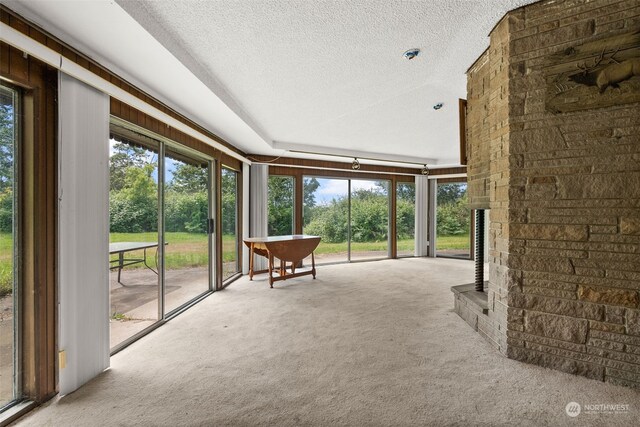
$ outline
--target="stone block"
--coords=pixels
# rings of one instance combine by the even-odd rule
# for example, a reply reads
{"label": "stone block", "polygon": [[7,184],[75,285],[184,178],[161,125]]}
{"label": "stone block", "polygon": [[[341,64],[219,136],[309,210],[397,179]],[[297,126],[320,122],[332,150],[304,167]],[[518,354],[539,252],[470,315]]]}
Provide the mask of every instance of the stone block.
{"label": "stone block", "polygon": [[624,324],[625,322],[625,309],[622,307],[618,307],[607,306],[605,309],[605,320],[607,323]]}
{"label": "stone block", "polygon": [[640,347],[640,336],[634,336],[630,335],[618,334],[594,330],[590,332],[590,337],[603,339],[616,342],[620,342],[628,345],[632,345]]}
{"label": "stone block", "polygon": [[591,225],[590,228],[590,232],[594,234],[616,234],[617,232],[617,226],[613,225]]}
{"label": "stone block", "polygon": [[511,254],[509,258],[509,267],[515,269],[526,271],[551,272],[569,274],[574,274],[574,267],[569,259],[546,257],[522,256],[514,254]]}
{"label": "stone block", "polygon": [[625,334],[625,326],[620,324],[613,324],[609,323],[590,320],[589,323],[590,330],[593,331],[597,330],[601,331],[621,334]]}
{"label": "stone block", "polygon": [[[640,174],[635,173],[610,173],[606,174],[583,175],[571,176],[558,176],[558,189],[557,198],[570,200],[581,199],[635,199],[640,198]],[[630,228],[637,233],[637,229],[633,227]],[[627,232],[622,234],[635,234]]]}
{"label": "stone block", "polygon": [[617,306],[622,306],[636,308],[640,303],[640,297],[637,291],[624,289],[615,289],[592,286],[578,285],[578,299],[595,303]]}
{"label": "stone block", "polygon": [[624,349],[625,345],[621,343],[613,342],[594,338],[590,338],[587,344],[590,346],[595,347],[622,352]]}
{"label": "stone block", "polygon": [[522,348],[514,346],[510,346],[507,350],[507,357],[524,362],[530,363],[549,368],[555,369],[575,375],[579,375],[594,379],[603,380],[605,368],[592,363],[585,362],[554,355],[526,348]]}
{"label": "stone block", "polygon": [[588,319],[600,321],[604,319],[605,306],[601,305],[572,300],[545,297],[534,295],[510,293],[509,298],[510,306],[524,309],[529,311],[538,312],[549,313],[576,318]]}
{"label": "stone block", "polygon": [[630,218],[620,218],[620,230],[621,234],[628,235],[640,235],[640,218]]}
{"label": "stone block", "polygon": [[525,316],[525,331],[530,334],[582,344],[586,343],[586,339],[588,330],[588,321],[585,319],[580,319],[564,316],[543,313],[531,312],[527,312]]}
{"label": "stone block", "polygon": [[584,225],[572,225],[568,224],[564,225],[546,224],[511,224],[510,231],[512,238],[523,239],[573,241],[586,241],[588,238],[588,226]]}
{"label": "stone block", "polygon": [[626,325],[627,333],[631,335],[640,336],[640,310],[627,310],[626,315]]}
{"label": "stone block", "polygon": [[557,127],[542,128],[530,129],[519,132],[512,133],[510,147],[513,154],[522,153],[527,153],[567,148],[566,142],[559,128]]}

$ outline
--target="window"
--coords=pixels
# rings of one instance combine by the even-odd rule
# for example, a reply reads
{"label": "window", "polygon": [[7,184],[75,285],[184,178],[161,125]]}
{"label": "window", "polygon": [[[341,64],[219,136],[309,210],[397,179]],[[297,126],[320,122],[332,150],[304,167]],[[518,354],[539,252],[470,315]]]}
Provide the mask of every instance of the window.
{"label": "window", "polygon": [[290,235],[294,234],[294,188],[295,178],[286,176],[269,176],[268,183],[268,236],[286,235]]}
{"label": "window", "polygon": [[303,234],[320,236],[322,239],[315,253],[316,264],[344,262],[349,260],[348,247],[348,229],[349,223],[348,214],[349,180],[343,179],[304,177],[303,184]]}
{"label": "window", "polygon": [[133,341],[161,319],[165,319],[213,289],[212,238],[209,219],[212,215],[211,169],[212,161],[187,148],[114,118],[111,125],[110,152],[110,194],[109,198],[110,232],[110,317],[111,347],[116,350]]}
{"label": "window", "polygon": [[141,139],[137,142],[112,133],[110,140],[110,157],[109,161],[110,177],[109,207],[110,227],[110,321],[111,347],[115,347],[159,320],[159,275],[158,248],[159,236],[158,229],[159,193],[158,172],[160,143],[149,138]]}
{"label": "window", "polygon": [[415,183],[397,183],[396,188],[396,227],[397,249],[397,257],[403,257],[414,256],[415,252]]}
{"label": "window", "polygon": [[389,256],[389,214],[390,210],[389,181],[357,180],[313,177],[304,177],[303,186],[303,234],[320,236],[322,240],[315,252],[316,263],[330,263],[357,260],[385,258]]}
{"label": "window", "polygon": [[230,168],[222,167],[221,174],[222,180],[221,184],[222,202],[221,210],[222,232],[222,246],[223,268],[222,276],[224,281],[233,276],[239,272],[239,255],[238,210],[238,173]]}
{"label": "window", "polygon": [[389,256],[389,216],[390,212],[389,181],[380,181],[358,180],[351,180],[350,233],[351,240],[350,251],[350,260],[358,260],[384,258]]}
{"label": "window", "polygon": [[439,183],[437,187],[437,201],[436,224],[437,228],[436,239],[436,256],[452,257],[469,259],[471,247],[470,242],[470,234],[471,214],[468,208],[467,197],[467,183]]}
{"label": "window", "polygon": [[18,222],[19,209],[18,204],[17,159],[19,131],[19,91],[3,84],[0,87],[0,332],[1,336],[0,347],[0,408],[12,403],[20,397],[20,384],[18,380],[19,364],[18,356],[19,352],[18,341],[20,325],[18,309],[19,283],[18,259],[20,230]]}
{"label": "window", "polygon": [[181,307],[210,289],[210,240],[208,219],[211,217],[210,210],[209,167],[210,162],[178,146],[165,144],[164,169],[164,276],[164,291],[165,295],[164,308],[166,314]]}

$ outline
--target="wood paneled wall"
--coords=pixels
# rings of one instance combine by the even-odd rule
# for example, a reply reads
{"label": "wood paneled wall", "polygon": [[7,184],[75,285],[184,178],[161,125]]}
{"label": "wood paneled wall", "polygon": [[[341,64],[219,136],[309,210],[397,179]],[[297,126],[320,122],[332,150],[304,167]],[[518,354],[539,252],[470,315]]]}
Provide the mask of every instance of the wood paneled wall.
{"label": "wood paneled wall", "polygon": [[56,286],[57,198],[57,71],[4,43],[0,43],[0,77],[22,91],[21,135],[18,183],[19,187],[19,225],[21,261],[19,265],[21,294],[20,303],[22,380],[23,396],[40,403],[53,395],[57,389],[57,372],[56,368],[57,352],[56,334],[57,304]]}

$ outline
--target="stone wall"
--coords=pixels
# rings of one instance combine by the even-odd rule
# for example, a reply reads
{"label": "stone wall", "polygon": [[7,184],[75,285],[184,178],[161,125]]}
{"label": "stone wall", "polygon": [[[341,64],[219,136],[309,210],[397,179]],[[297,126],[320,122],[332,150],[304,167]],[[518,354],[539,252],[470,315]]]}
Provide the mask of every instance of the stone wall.
{"label": "stone wall", "polygon": [[467,91],[466,124],[466,147],[467,157],[474,160],[467,165],[467,181],[468,185],[467,192],[469,203],[471,209],[489,209],[489,160],[490,154],[489,131],[490,127],[488,115],[489,111],[490,77],[489,68],[489,50],[486,50],[478,59],[467,72],[468,80]]}
{"label": "stone wall", "polygon": [[[567,113],[553,113],[545,110],[546,85],[542,67],[549,55],[602,36],[626,33],[640,28],[640,5],[638,1],[588,0],[541,1],[511,12],[493,29],[488,56],[490,78],[489,114],[490,166],[490,250],[489,319],[495,333],[491,341],[511,358],[618,384],[640,388],[640,104],[631,104]],[[469,160],[471,166],[475,161],[472,150]],[[506,326],[506,346],[502,341]]]}

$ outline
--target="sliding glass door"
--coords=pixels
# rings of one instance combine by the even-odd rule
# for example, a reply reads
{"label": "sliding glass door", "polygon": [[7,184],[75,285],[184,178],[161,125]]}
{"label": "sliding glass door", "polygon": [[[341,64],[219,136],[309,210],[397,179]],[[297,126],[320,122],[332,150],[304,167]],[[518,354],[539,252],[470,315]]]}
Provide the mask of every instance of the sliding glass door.
{"label": "sliding glass door", "polygon": [[18,294],[19,277],[18,273],[18,247],[19,243],[18,204],[17,160],[19,129],[19,92],[11,87],[2,84],[0,88],[0,271],[0,409],[16,400],[19,396],[18,365],[18,336],[19,331]]}
{"label": "sliding glass door", "polygon": [[159,276],[158,249],[159,235],[158,231],[159,193],[158,171],[160,143],[150,138],[127,138],[112,132],[110,143],[110,196],[109,205],[110,227],[110,321],[111,347],[114,347],[158,321],[159,317],[159,293],[160,285]]}
{"label": "sliding glass door", "polygon": [[110,302],[111,348],[117,349],[129,343],[159,321],[168,317],[199,297],[213,289],[213,248],[212,221],[213,203],[212,160],[166,139],[114,118],[111,127],[110,150],[110,254]]}
{"label": "sliding glass door", "polygon": [[209,162],[179,148],[165,144],[164,167],[164,281],[164,312],[169,313],[208,291],[210,287],[210,250],[209,227],[210,209]]}

